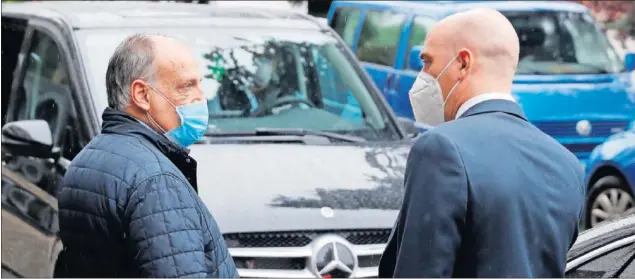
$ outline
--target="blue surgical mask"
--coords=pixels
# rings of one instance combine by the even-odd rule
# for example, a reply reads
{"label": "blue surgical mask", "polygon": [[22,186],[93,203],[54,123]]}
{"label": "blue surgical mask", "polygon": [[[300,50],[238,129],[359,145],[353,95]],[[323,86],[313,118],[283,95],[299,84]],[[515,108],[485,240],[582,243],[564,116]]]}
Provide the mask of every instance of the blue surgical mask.
{"label": "blue surgical mask", "polygon": [[153,87],[149,86],[173,106],[179,116],[181,122],[180,126],[169,131],[165,131],[152,117],[148,115],[154,124],[161,129],[166,137],[175,143],[184,148],[188,147],[200,139],[207,132],[209,116],[208,107],[206,101],[201,101],[183,105],[177,106],[170,102],[167,97]]}

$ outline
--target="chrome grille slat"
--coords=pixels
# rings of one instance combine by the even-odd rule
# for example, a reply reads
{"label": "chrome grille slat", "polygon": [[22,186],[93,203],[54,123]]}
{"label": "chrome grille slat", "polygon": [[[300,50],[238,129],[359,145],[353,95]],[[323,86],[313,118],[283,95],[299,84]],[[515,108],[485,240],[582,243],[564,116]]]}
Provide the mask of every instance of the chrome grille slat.
{"label": "chrome grille slat", "polygon": [[230,248],[229,251],[233,257],[256,258],[297,258],[310,257],[312,254],[312,250],[307,246],[303,247],[287,247],[265,248],[260,247],[258,248]]}
{"label": "chrome grille slat", "polygon": [[330,234],[338,235],[344,238],[352,244],[356,245],[377,244],[386,243],[391,231],[390,229],[369,229],[365,230],[352,230],[324,231],[305,231],[283,232],[247,233],[233,233],[224,235],[226,241],[231,248],[247,247],[251,248],[266,247],[301,247],[310,244],[312,240],[321,235]]}
{"label": "chrome grille slat", "polygon": [[[545,133],[553,137],[580,137],[576,130],[577,121],[532,121],[534,125]],[[592,128],[589,137],[606,137],[611,135],[616,132],[627,129],[629,124],[629,120],[590,120]]]}

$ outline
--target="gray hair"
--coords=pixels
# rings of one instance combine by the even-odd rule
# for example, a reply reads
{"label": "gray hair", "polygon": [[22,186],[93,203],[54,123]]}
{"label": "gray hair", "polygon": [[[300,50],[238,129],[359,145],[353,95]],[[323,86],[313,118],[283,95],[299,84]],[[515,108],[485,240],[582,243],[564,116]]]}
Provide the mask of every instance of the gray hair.
{"label": "gray hair", "polygon": [[108,103],[109,107],[119,110],[123,110],[129,105],[130,99],[130,89],[132,82],[138,79],[144,80],[148,82],[153,82],[156,73],[153,64],[155,57],[155,47],[153,39],[156,35],[142,34],[136,34],[126,38],[116,49],[109,61],[106,74],[106,86],[108,97]]}

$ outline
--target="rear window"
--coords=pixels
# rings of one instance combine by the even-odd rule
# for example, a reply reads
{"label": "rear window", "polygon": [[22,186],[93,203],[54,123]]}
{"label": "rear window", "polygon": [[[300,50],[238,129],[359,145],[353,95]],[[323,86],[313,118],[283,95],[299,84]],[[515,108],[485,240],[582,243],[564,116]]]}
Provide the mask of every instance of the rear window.
{"label": "rear window", "polygon": [[387,66],[393,66],[395,59],[401,34],[406,18],[405,14],[388,11],[381,11],[369,10],[366,14],[358,42],[356,52],[357,57],[362,61]]}
{"label": "rear window", "polygon": [[346,43],[350,47],[352,47],[354,43],[354,38],[355,32],[359,22],[360,13],[360,9],[346,7],[342,7],[336,9],[331,20],[330,25],[339,35]]}
{"label": "rear window", "polygon": [[589,14],[583,13],[559,12],[506,12],[505,15],[515,28],[520,40],[520,54],[517,74],[593,74],[614,73],[624,71],[623,64],[603,33]]}
{"label": "rear window", "polygon": [[[407,54],[413,47],[419,45],[423,45],[428,33],[432,27],[437,21],[437,20],[431,17],[425,16],[416,16],[413,21],[408,42]],[[405,54],[406,60],[404,65],[410,69],[409,64],[407,61],[409,56]],[[419,69],[411,69],[417,71]]]}

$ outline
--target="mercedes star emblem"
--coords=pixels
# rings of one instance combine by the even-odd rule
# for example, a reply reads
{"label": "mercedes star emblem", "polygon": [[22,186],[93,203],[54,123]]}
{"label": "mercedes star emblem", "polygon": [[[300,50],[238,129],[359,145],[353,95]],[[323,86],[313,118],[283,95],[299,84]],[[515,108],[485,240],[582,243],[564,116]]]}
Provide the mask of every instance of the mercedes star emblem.
{"label": "mercedes star emblem", "polygon": [[582,120],[576,123],[576,130],[580,136],[587,136],[591,134],[592,128],[592,127],[591,123],[587,120]]}
{"label": "mercedes star emblem", "polygon": [[322,278],[348,278],[352,276],[358,264],[356,255],[354,254],[350,244],[344,239],[338,236],[332,235],[328,235],[316,239],[313,244],[314,250],[310,265],[316,275]]}
{"label": "mercedes star emblem", "polygon": [[321,211],[322,216],[326,218],[330,218],[334,217],[334,210],[330,207],[322,207],[320,211]]}

